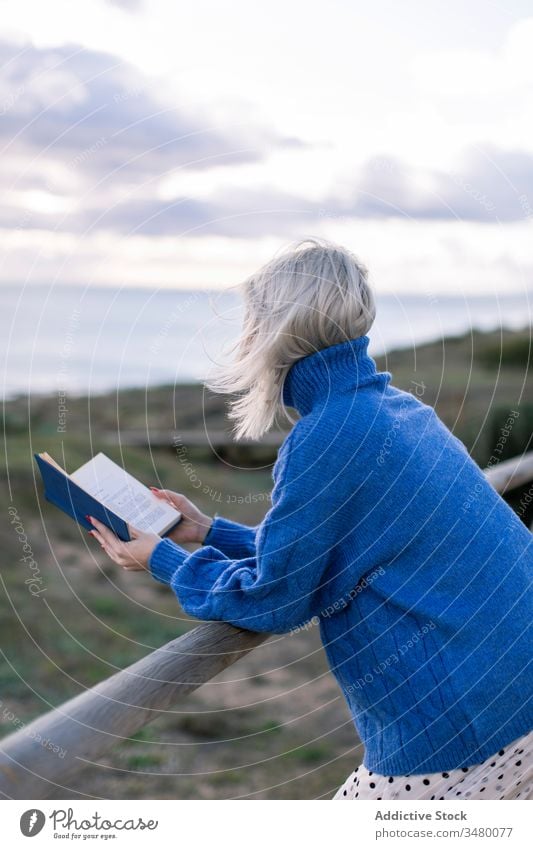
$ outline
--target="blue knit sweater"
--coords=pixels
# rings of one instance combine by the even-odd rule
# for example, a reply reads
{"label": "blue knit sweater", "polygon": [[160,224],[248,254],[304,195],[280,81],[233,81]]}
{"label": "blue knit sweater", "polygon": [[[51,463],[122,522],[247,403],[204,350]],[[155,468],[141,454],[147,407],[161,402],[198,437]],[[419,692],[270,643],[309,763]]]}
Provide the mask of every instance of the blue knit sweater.
{"label": "blue knit sweater", "polygon": [[442,771],[478,763],[532,728],[532,677],[528,668],[531,646],[529,630],[533,610],[530,584],[533,561],[533,535],[489,483],[464,446],[421,399],[424,384],[413,384],[413,392],[404,392],[391,385],[391,373],[378,371],[367,351],[369,339],[364,336],[303,358],[291,367],[284,385],[284,401],[302,415],[280,448],[273,473],[272,505],[261,524],[251,529],[217,516],[202,546],[192,554],[166,538],[156,545],[149,564],[154,577],[172,587],[186,613],[201,619],[222,620],[254,631],[284,633],[310,622],[319,624],[330,666],[347,701],[365,749],[364,766],[377,773],[391,775]]}

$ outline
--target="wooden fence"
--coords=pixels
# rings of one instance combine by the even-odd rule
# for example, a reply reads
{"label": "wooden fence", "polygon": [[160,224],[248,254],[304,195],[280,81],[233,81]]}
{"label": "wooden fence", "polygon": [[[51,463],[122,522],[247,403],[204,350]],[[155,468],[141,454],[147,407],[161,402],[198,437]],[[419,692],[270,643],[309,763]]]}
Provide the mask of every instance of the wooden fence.
{"label": "wooden fence", "polygon": [[[85,767],[106,753],[117,743],[130,736],[176,703],[178,699],[196,689],[262,643],[269,636],[238,629],[223,623],[205,623],[146,656],[139,661],[65,703],[0,741],[0,796],[17,799],[42,799],[69,795],[69,782]],[[500,494],[533,480],[533,452],[484,470],[488,479]],[[61,757],[51,750],[51,746],[61,747]]]}

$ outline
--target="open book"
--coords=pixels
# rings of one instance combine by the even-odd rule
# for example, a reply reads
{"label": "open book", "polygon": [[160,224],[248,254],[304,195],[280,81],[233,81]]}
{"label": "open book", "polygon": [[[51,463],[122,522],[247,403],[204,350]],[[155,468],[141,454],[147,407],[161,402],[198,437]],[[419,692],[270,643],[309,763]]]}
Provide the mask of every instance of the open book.
{"label": "open book", "polygon": [[162,536],[170,531],[181,519],[181,513],[169,504],[157,498],[148,488],[101,452],[70,475],[47,453],[34,454],[45,485],[45,498],[76,520],[79,524],[88,529],[93,527],[85,517],[91,515],[112,529],[120,539],[127,541],[131,539],[127,523],[142,531],[149,531]]}

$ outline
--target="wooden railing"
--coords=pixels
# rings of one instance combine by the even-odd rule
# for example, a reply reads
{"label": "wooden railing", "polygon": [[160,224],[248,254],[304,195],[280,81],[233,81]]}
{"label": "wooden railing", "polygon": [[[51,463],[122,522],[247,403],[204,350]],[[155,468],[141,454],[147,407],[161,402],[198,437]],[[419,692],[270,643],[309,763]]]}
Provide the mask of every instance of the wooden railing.
{"label": "wooden railing", "polygon": [[[0,741],[0,793],[9,798],[38,799],[61,796],[61,791],[69,792],[69,783],[88,763],[98,758],[123,739],[129,737],[185,696],[215,676],[265,640],[268,635],[241,630],[224,623],[206,623],[161,647],[144,658],[65,703]],[[61,747],[61,757],[47,745]]]}
{"label": "wooden railing", "polygon": [[[82,769],[106,753],[118,742],[130,736],[174,705],[181,698],[211,679],[267,639],[268,635],[241,630],[224,623],[206,623],[163,646],[139,661],[65,703],[0,741],[0,794],[6,798],[23,799],[40,799],[65,796],[70,793],[69,781],[77,777]],[[488,480],[501,493],[533,480],[533,452],[484,470]],[[61,748],[61,756],[53,752],[52,746]]]}
{"label": "wooden railing", "polygon": [[532,451],[506,461],[496,464],[485,470],[485,475],[493,487],[502,495],[510,490],[526,484],[533,479],[533,451]]}
{"label": "wooden railing", "polygon": [[[99,435],[99,439],[103,444],[118,445],[132,447],[173,448],[181,446],[188,448],[234,447],[238,446],[230,432],[220,429],[212,429],[206,430],[198,429],[194,430],[166,431],[150,429],[145,429],[109,431]],[[278,449],[287,433],[280,431],[273,430],[262,436],[260,442],[254,441],[243,445],[250,444],[255,449],[266,446]]]}

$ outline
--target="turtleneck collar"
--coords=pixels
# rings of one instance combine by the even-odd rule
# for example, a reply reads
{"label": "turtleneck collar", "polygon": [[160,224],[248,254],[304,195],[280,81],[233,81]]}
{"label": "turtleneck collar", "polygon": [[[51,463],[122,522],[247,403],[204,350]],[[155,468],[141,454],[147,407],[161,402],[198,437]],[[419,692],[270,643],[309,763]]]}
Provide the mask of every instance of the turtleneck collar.
{"label": "turtleneck collar", "polygon": [[378,372],[373,358],[367,352],[370,337],[365,335],[352,340],[322,349],[295,362],[286,375],[283,390],[283,398],[285,405],[295,408],[302,415],[306,415],[313,407],[340,392],[352,390],[365,383],[371,382],[381,375],[390,379],[391,375],[387,372],[382,373]]}

